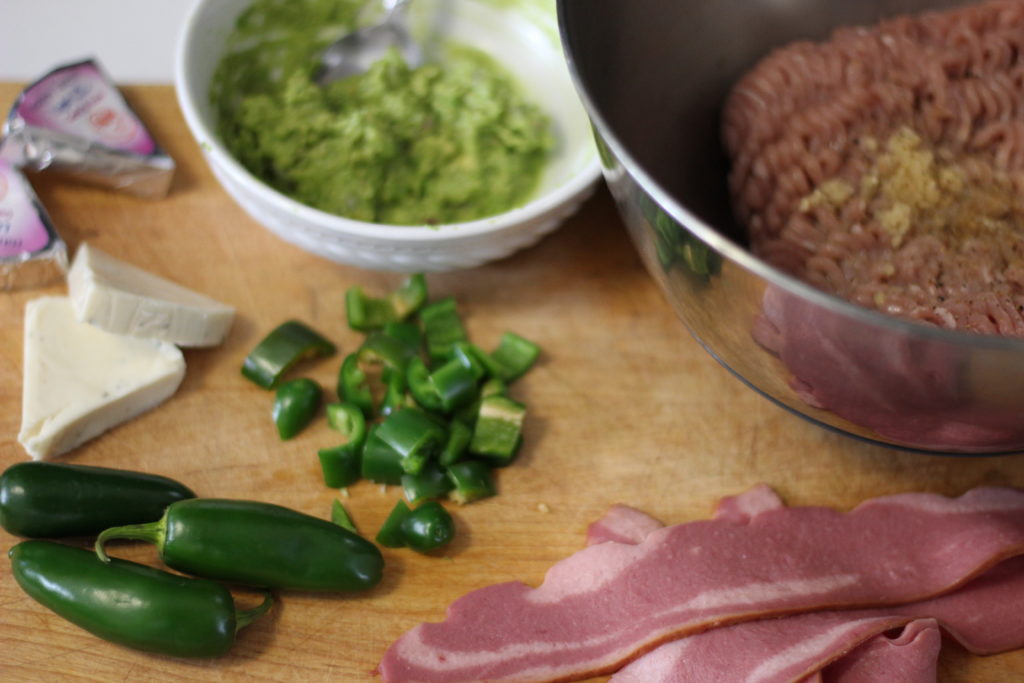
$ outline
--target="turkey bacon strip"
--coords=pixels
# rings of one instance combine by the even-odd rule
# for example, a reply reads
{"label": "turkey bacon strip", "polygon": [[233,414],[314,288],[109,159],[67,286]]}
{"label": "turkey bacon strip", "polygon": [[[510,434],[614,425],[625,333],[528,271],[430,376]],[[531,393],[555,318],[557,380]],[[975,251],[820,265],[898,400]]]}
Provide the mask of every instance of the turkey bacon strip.
{"label": "turkey bacon strip", "polygon": [[470,593],[451,604],[444,622],[419,624],[389,647],[378,668],[384,683],[569,681],[609,673],[662,643],[725,624],[829,608],[903,604],[949,592],[1003,560],[1024,553],[1024,492],[1000,488],[977,488],[955,499],[920,492],[871,499],[846,514],[822,507],[766,507],[751,516],[724,516],[666,527],[651,532],[637,545],[611,542],[594,544],[555,564],[537,589],[515,582],[494,585]]}

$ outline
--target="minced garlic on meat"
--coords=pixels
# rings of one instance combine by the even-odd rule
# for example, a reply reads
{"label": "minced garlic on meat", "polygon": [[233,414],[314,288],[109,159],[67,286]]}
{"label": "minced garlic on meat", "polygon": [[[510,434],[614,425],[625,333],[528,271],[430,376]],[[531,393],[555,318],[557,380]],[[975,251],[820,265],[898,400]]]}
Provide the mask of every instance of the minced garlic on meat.
{"label": "minced garlic on meat", "polygon": [[882,148],[871,138],[865,138],[859,147],[874,159],[861,176],[858,192],[845,179],[827,179],[800,201],[799,210],[805,212],[824,204],[839,210],[855,196],[866,203],[868,220],[874,220],[890,235],[893,248],[900,248],[912,234],[934,234],[960,238],[1002,230],[1010,230],[1024,218],[1024,207],[1010,178],[991,169],[984,173],[970,173],[969,160],[958,160],[950,154],[933,149],[913,130],[903,127],[890,136]]}

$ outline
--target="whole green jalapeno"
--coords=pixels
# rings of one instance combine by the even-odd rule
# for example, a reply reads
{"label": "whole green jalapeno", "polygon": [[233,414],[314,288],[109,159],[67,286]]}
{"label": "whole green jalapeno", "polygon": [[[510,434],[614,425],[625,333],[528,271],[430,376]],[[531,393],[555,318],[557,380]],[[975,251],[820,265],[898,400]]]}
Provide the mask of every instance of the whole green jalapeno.
{"label": "whole green jalapeno", "polygon": [[251,586],[316,591],[358,591],[372,588],[381,580],[384,559],[375,545],[336,524],[277,505],[253,501],[198,498],[170,504],[161,519],[153,523],[116,527],[99,534],[95,550],[101,559],[106,559],[104,543],[112,539],[133,539],[147,541],[156,545],[165,564],[174,569],[198,576]]}
{"label": "whole green jalapeno", "polygon": [[110,527],[124,524],[149,522],[159,519],[169,504],[196,496],[187,486],[165,477],[137,472],[100,467],[47,462],[27,461],[10,466],[0,477],[0,525],[11,534],[28,537],[66,537],[92,535]]}
{"label": "whole green jalapeno", "polygon": [[49,541],[31,540],[17,544],[9,552],[14,579],[28,595],[57,614],[100,638],[136,649],[178,657],[210,658],[225,654],[233,645],[236,633],[270,608],[273,599],[268,594],[261,605],[251,610],[237,612],[231,593],[223,586],[213,581],[182,576],[124,560],[101,561],[90,551]]}

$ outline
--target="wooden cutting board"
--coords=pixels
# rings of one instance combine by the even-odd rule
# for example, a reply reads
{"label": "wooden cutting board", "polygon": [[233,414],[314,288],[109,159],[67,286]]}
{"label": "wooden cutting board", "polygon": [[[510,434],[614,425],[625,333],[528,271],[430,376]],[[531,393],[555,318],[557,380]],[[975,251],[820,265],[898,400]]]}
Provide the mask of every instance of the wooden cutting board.
{"label": "wooden cutting board", "polygon": [[[808,424],[752,392],[716,363],[687,333],[643,269],[604,188],[557,232],[512,258],[465,272],[428,276],[432,296],[456,296],[471,338],[488,348],[508,329],[542,344],[543,361],[512,390],[530,409],[520,458],[499,475],[500,496],[453,510],[459,536],[443,557],[425,557],[406,550],[384,550],[388,568],[381,586],[362,596],[332,596],[284,593],[270,616],[243,631],[231,654],[217,661],[192,662],[142,654],[101,641],[45,610],[22,593],[4,561],[0,568],[0,679],[23,681],[86,680],[186,680],[371,681],[379,657],[390,643],[418,622],[442,619],[447,605],[466,592],[495,582],[518,580],[537,586],[551,564],[583,547],[585,527],[615,502],[631,503],[670,523],[706,517],[716,499],[767,481],[791,504],[821,504],[845,508],[880,494],[923,490],[953,495],[980,484],[1024,486],[1024,457],[952,458],[902,453],[860,443]],[[179,165],[173,192],[163,201],[145,201],[36,176],[35,188],[71,249],[83,241],[237,307],[237,318],[227,341],[218,349],[186,351],[187,375],[179,391],[165,404],[66,455],[67,462],[144,470],[175,477],[203,496],[262,499],[326,518],[337,492],[323,487],[315,451],[336,443],[322,419],[291,442],[279,442],[270,418],[270,395],[238,375],[246,353],[271,328],[288,317],[305,320],[340,344],[339,356],[310,365],[307,374],[331,389],[341,357],[361,341],[344,323],[344,291],[356,283],[381,294],[395,287],[402,276],[337,265],[282,242],[253,221],[223,193],[190,138],[170,87],[133,87],[126,94]],[[64,293],[63,285],[42,290],[0,294],[0,468],[27,458],[16,439],[20,418],[23,305],[36,295]],[[980,659],[947,645],[941,661],[942,681],[1024,681],[1024,651]],[[363,533],[373,537],[401,491],[364,482],[352,487],[345,503]],[[126,544],[114,547],[120,557],[157,564],[152,547]],[[5,112],[21,86],[0,84],[0,106]],[[0,541],[8,548],[19,540],[0,531]]]}

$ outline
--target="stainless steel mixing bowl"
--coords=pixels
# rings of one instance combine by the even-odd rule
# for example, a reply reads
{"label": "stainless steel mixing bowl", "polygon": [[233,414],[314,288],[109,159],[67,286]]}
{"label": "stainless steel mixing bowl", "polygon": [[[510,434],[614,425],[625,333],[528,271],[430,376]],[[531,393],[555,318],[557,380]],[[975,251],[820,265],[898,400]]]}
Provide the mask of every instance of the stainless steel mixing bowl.
{"label": "stainless steel mixing bowl", "polygon": [[594,126],[606,178],[630,234],[646,266],[686,326],[708,351],[740,379],[781,405],[821,425],[874,442],[935,453],[979,454],[1024,451],[1024,341],[944,330],[867,310],[816,290],[771,267],[745,250],[745,235],[732,216],[727,188],[727,162],[720,144],[719,120],[722,104],[731,86],[769,50],[797,39],[824,39],[837,26],[872,24],[887,16],[964,4],[950,1],[870,0],[558,0],[558,13],[562,42],[575,83]]}

